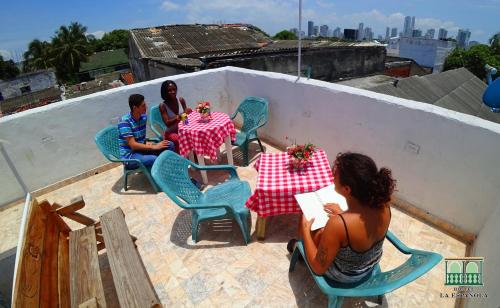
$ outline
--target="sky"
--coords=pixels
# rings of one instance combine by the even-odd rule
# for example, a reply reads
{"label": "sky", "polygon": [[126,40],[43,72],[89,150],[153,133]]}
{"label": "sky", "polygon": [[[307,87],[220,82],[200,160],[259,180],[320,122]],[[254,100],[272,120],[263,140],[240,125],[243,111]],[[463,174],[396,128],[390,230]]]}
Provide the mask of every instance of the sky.
{"label": "sky", "polygon": [[[205,23],[250,23],[272,35],[284,29],[298,28],[298,0],[140,0],[131,0],[111,1],[105,0],[67,1],[57,0],[35,1],[5,1],[0,12],[0,54],[6,59],[20,60],[30,41],[34,39],[49,40],[60,26],[76,20],[88,28],[87,32],[99,38],[106,32],[116,29],[142,28],[170,24]],[[303,0],[302,29],[307,32],[307,20],[313,20],[316,26],[325,24],[332,28],[357,28],[360,22],[372,28],[376,36],[380,34],[384,36],[386,27],[398,27],[398,33],[402,31],[405,15],[416,16],[416,28],[422,29],[424,34],[428,28],[435,28],[437,33],[439,28],[448,29],[448,36],[455,37],[459,28],[468,28],[471,32],[471,39],[485,44],[493,34],[500,31],[500,0],[418,0],[406,1],[384,0],[331,1],[325,0]]]}

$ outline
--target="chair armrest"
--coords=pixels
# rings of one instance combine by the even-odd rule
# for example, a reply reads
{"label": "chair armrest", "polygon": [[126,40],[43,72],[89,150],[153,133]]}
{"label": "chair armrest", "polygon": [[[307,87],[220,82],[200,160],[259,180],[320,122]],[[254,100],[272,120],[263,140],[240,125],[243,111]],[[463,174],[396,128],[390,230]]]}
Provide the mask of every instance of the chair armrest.
{"label": "chair armrest", "polygon": [[191,164],[195,169],[207,171],[214,170],[226,170],[230,172],[231,176],[231,178],[234,178],[235,177],[239,179],[239,178],[236,171],[236,167],[231,165],[217,165],[205,166],[201,166],[193,163]]}
{"label": "chair armrest", "polygon": [[185,207],[192,209],[210,209],[221,208],[225,208],[227,211],[232,212],[232,208],[228,205],[211,203],[193,203],[189,204],[186,204]]}
{"label": "chair armrest", "polygon": [[150,142],[154,142],[157,143],[161,141],[161,139],[157,137],[148,137],[150,138],[146,138],[145,140]]}
{"label": "chair armrest", "polygon": [[386,238],[401,252],[405,254],[411,254],[414,250],[410,248],[407,246],[396,237],[392,232],[388,230],[386,234]]}
{"label": "chair armrest", "polygon": [[158,138],[160,138],[164,135],[156,129],[155,125],[150,125],[150,127],[153,132],[157,137]]}
{"label": "chair armrest", "polygon": [[231,120],[235,120],[234,119],[237,115],[238,114],[238,110],[236,110],[233,114],[229,116]]}

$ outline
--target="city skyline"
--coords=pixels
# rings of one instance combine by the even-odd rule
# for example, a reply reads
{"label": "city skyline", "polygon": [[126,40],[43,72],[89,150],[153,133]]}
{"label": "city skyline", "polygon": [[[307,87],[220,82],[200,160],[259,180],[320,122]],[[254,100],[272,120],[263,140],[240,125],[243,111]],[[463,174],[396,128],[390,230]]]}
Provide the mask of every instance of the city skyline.
{"label": "city skyline", "polygon": [[[88,28],[88,33],[100,37],[106,32],[116,29],[141,28],[169,24],[210,23],[251,23],[271,35],[285,29],[298,28],[298,0],[272,0],[268,1],[246,0],[234,0],[230,2],[219,0],[210,1],[194,0],[181,1],[175,0],[149,0],[141,2],[122,0],[120,4],[90,0],[84,3],[77,2],[73,3],[58,0],[44,2],[28,1],[6,2],[0,14],[0,53],[6,58],[20,58],[32,39],[50,40],[59,26],[68,24],[76,20]],[[449,37],[456,37],[459,28],[471,30],[471,39],[485,44],[494,33],[500,31],[500,27],[495,14],[500,8],[500,0],[483,0],[474,2],[445,0],[436,3],[428,0],[423,0],[416,3],[396,3],[386,0],[375,3],[368,0],[347,3],[322,0],[303,0],[302,30],[307,32],[307,20],[314,20],[316,26],[327,25],[331,30],[338,27],[357,29],[360,22],[371,28],[376,37],[386,33],[386,27],[397,28],[399,33],[403,28],[405,16],[416,16],[415,29],[421,29],[424,33],[432,27],[437,32],[441,28],[446,29]]]}

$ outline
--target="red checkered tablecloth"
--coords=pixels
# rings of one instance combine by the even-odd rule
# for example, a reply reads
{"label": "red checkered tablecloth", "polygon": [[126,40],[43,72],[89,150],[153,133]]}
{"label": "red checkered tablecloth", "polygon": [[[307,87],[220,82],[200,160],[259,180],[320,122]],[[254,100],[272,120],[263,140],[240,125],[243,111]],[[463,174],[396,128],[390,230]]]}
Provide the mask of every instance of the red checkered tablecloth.
{"label": "red checkered tablecloth", "polygon": [[289,155],[285,153],[263,153],[255,166],[259,172],[257,183],[255,191],[246,203],[247,208],[252,210],[262,217],[294,213],[302,213],[294,196],[296,194],[315,191],[333,183],[333,177],[326,153],[322,150],[317,150],[310,162],[309,166],[302,170],[298,170],[292,169],[289,165]]}
{"label": "red checkered tablecloth", "polygon": [[182,156],[186,156],[192,151],[199,155],[204,155],[208,156],[213,160],[217,160],[217,150],[224,142],[224,138],[229,135],[234,142],[237,133],[236,132],[234,125],[228,115],[221,112],[211,112],[212,120],[206,123],[201,121],[200,113],[194,112],[188,115],[189,122],[187,126],[180,122],[178,127],[179,139],[179,151]]}

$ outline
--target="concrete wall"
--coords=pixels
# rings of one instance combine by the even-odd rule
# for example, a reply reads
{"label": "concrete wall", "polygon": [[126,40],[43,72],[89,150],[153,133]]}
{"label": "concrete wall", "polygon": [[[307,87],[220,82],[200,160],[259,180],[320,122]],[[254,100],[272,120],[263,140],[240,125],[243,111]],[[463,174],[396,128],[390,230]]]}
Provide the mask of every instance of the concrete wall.
{"label": "concrete wall", "polygon": [[148,70],[150,73],[150,78],[152,79],[161,78],[167,76],[171,76],[180,74],[184,74],[193,71],[190,71],[165,64],[155,61],[148,61]]}
{"label": "concrete wall", "polygon": [[500,229],[499,225],[500,219],[500,202],[495,211],[491,214],[481,230],[473,248],[473,256],[484,257],[483,279],[484,287],[480,287],[474,288],[476,292],[487,293],[488,298],[475,298],[468,301],[466,307],[497,307],[500,302],[500,294],[498,290],[500,283],[500,245],[497,244],[500,242]]}
{"label": "concrete wall", "polygon": [[[129,112],[128,99],[130,94],[139,93],[144,95],[149,107],[161,101],[160,92],[160,85],[167,78],[164,78],[105,91],[56,103],[9,116],[0,118],[0,140],[4,140],[3,146],[29,191],[33,191],[67,178],[71,177],[106,163],[106,161],[94,143],[94,136],[101,129],[117,121],[120,116]],[[189,106],[193,107],[196,101],[208,100],[214,103],[214,109],[226,111],[226,84],[225,73],[217,69],[194,74],[188,74],[168,77],[178,82],[179,95],[185,97]],[[1,156],[0,158],[0,186],[0,205],[23,197],[24,193]]]}
{"label": "concrete wall", "polygon": [[478,233],[489,216],[500,202],[498,186],[500,182],[500,165],[497,160],[500,149],[500,125],[467,115],[431,105],[325,82],[302,79],[296,83],[296,77],[273,73],[268,73],[232,68],[228,70],[228,91],[231,111],[235,110],[237,105],[245,96],[252,95],[266,97],[270,103],[270,118],[266,127],[259,133],[275,142],[284,144],[286,135],[300,142],[310,141],[325,149],[331,161],[339,151],[358,151],[368,154],[381,166],[387,166],[393,170],[394,176],[398,181],[398,193],[406,200],[439,217],[456,224],[469,232]]}
{"label": "concrete wall", "polygon": [[[327,81],[333,81],[342,78],[348,78],[359,77],[374,74],[383,74],[385,66],[385,47],[345,47],[309,49],[303,50],[302,55],[301,70],[305,73],[308,67],[311,66],[311,78]],[[209,63],[209,67],[220,67],[229,65],[244,68],[295,75],[297,75],[297,52],[293,52],[286,54],[283,53],[263,55],[259,57],[255,56],[220,60]]]}
{"label": "concrete wall", "polygon": [[420,65],[433,68],[436,64],[438,69],[442,68],[443,58],[445,54],[453,49],[452,43],[447,41],[419,38],[401,38],[399,44],[399,56],[412,59]]}
{"label": "concrete wall", "polygon": [[133,33],[129,37],[129,52],[128,57],[131,70],[132,71],[136,82],[140,82],[149,80],[149,71],[147,71],[147,65],[148,61],[147,59],[143,59],[132,37]]}
{"label": "concrete wall", "polygon": [[19,76],[12,80],[4,81],[0,81],[0,91],[4,99],[12,98],[23,94],[19,88],[26,86],[30,86],[31,90],[29,93],[35,92],[49,88],[53,87],[57,84],[55,75],[53,71],[44,71],[36,73],[31,73]]}

